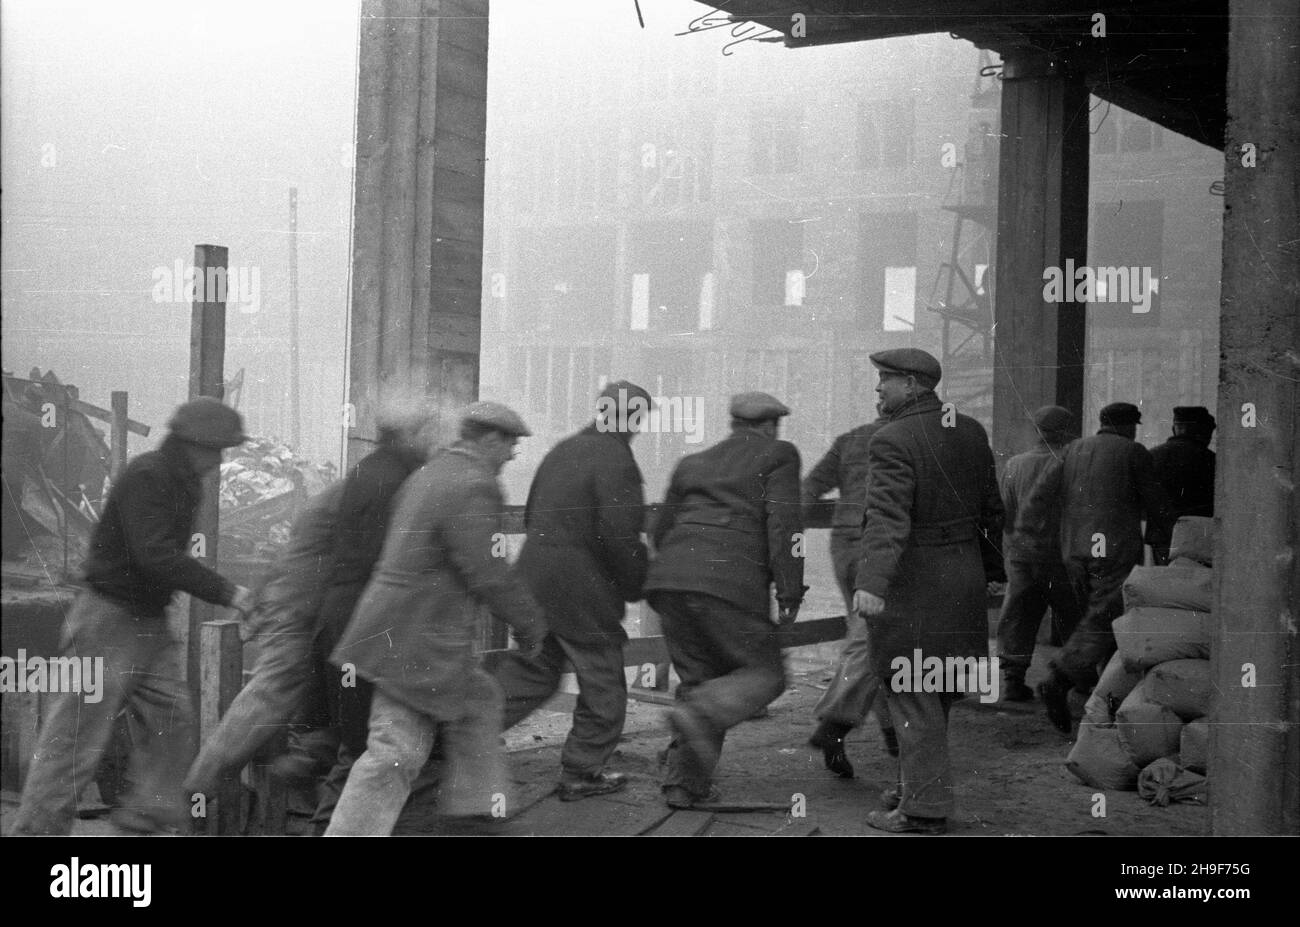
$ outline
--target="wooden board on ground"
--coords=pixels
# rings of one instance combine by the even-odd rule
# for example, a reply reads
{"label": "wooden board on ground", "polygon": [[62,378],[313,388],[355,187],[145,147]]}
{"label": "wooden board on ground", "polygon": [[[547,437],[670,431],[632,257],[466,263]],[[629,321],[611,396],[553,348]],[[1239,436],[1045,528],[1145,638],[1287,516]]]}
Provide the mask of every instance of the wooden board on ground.
{"label": "wooden board on ground", "polygon": [[690,810],[679,810],[671,814],[665,822],[648,835],[655,837],[693,837],[702,835],[715,820],[713,813]]}
{"label": "wooden board on ground", "polygon": [[821,835],[820,827],[816,822],[803,820],[805,821],[792,821],[777,831],[767,836],[789,837],[800,836],[817,836]]}

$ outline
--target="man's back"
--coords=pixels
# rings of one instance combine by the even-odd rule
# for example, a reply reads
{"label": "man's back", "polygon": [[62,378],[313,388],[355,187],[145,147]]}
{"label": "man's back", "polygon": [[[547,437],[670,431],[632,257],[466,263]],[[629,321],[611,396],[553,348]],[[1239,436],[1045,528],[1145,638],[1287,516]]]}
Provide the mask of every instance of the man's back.
{"label": "man's back", "polygon": [[824,494],[835,488],[839,490],[832,519],[832,529],[838,532],[859,534],[865,509],[866,490],[869,473],[868,449],[872,437],[885,421],[881,420],[859,426],[837,437],[831,448],[803,481],[803,500],[805,505],[815,502]]}
{"label": "man's back", "polygon": [[700,592],[717,596],[746,608],[767,613],[769,583],[776,581],[777,597],[799,601],[803,592],[803,558],[795,554],[802,528],[799,488],[799,453],[793,445],[748,428],[739,428],[729,437],[702,452],[681,459],[674,472],[668,494],[653,533],[657,554],[645,588]]}
{"label": "man's back", "polygon": [[536,546],[569,548],[583,558],[585,567],[594,564],[602,579],[612,584],[626,601],[638,599],[645,577],[648,559],[641,537],[645,515],[642,476],[627,441],[615,432],[600,432],[592,425],[558,443],[546,454],[531,484],[525,512],[526,541],[520,560],[520,569],[527,573],[537,552]]}
{"label": "man's back", "polygon": [[1216,456],[1205,444],[1189,436],[1176,435],[1151,451],[1154,475],[1166,493],[1174,517],[1187,516],[1212,517],[1214,510],[1214,491]]}
{"label": "man's back", "polygon": [[1007,463],[1000,482],[1001,494],[1005,511],[1004,532],[1004,552],[1009,559],[1022,562],[1057,562],[1061,561],[1060,544],[1060,512],[1054,509],[1042,525],[1017,525],[1018,512],[1027,502],[1031,491],[1046,469],[1061,460],[1065,448],[1041,444],[1026,452],[1012,457]]}
{"label": "man's back", "polygon": [[[1159,517],[1160,505],[1154,481],[1151,454],[1145,447],[1122,435],[1105,430],[1072,443],[1063,456],[1061,532],[1063,556],[1091,558],[1094,550],[1105,550],[1103,557],[1139,562],[1142,557],[1141,520],[1145,511],[1149,517]],[[1104,548],[1098,546],[1098,534],[1104,542]]]}

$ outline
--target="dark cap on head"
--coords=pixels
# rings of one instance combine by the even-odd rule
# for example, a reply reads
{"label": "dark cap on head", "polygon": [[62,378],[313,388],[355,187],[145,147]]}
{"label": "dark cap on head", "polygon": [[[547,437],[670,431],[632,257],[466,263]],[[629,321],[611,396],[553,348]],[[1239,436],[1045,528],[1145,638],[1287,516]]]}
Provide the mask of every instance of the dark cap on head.
{"label": "dark cap on head", "polygon": [[771,395],[762,392],[752,391],[733,396],[730,405],[730,413],[733,418],[757,422],[777,419],[790,414],[790,409]]}
{"label": "dark cap on head", "polygon": [[1063,407],[1051,405],[1039,408],[1033,415],[1032,420],[1037,429],[1043,432],[1050,432],[1058,434],[1068,434],[1073,432],[1075,421],[1071,412]]}
{"label": "dark cap on head", "polygon": [[627,380],[616,380],[606,384],[599,394],[598,399],[611,399],[618,402],[622,396],[629,400],[634,396],[640,397],[648,409],[652,402],[652,398],[647,390]]}
{"label": "dark cap on head", "polygon": [[1139,424],[1141,420],[1141,412],[1134,404],[1123,402],[1116,402],[1105,406],[1100,412],[1100,423],[1104,426],[1122,426]]}
{"label": "dark cap on head", "polygon": [[242,419],[238,412],[213,397],[198,397],[177,408],[167,426],[172,434],[188,443],[210,448],[226,448],[238,446],[249,439],[244,432]]}
{"label": "dark cap on head", "polygon": [[480,401],[469,405],[462,414],[461,421],[462,426],[469,424],[492,429],[514,437],[524,437],[532,434],[518,414],[503,404],[487,401]]}
{"label": "dark cap on head", "polygon": [[868,358],[882,373],[890,373],[914,376],[919,384],[928,389],[933,389],[942,378],[942,370],[939,361],[926,351],[915,348],[899,348],[872,353]]}
{"label": "dark cap on head", "polygon": [[1192,425],[1212,429],[1216,428],[1216,420],[1206,407],[1200,406],[1192,407],[1174,407],[1173,412],[1173,425]]}

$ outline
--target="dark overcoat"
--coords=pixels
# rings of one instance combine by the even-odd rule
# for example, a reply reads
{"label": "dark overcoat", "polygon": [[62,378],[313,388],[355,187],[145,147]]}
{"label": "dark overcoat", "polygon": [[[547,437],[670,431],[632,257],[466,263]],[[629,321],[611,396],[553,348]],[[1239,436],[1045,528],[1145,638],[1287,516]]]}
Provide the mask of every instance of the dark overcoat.
{"label": "dark overcoat", "polygon": [[525,510],[526,539],[516,567],[547,614],[549,630],[564,636],[596,634],[623,636],[624,603],[640,600],[649,558],[642,538],[645,516],[642,476],[626,437],[616,432],[600,432],[594,424],[562,441],[547,453],[532,482]]}
{"label": "dark overcoat", "polygon": [[336,665],[353,664],[358,674],[392,698],[421,713],[442,718],[454,716],[479,661],[474,651],[478,610],[482,604],[521,635],[535,641],[545,634],[545,622],[537,605],[509,566],[499,533],[503,497],[494,471],[472,444],[459,443],[439,453],[407,481],[398,496],[381,558],[331,659]]}
{"label": "dark overcoat", "polygon": [[988,636],[986,562],[990,562],[980,547],[1000,541],[1003,513],[992,452],[984,428],[973,418],[953,413],[947,428],[941,403],[933,393],[926,393],[895,411],[873,437],[869,450],[870,472],[856,586],[885,600],[885,611],[867,619],[872,659],[881,675],[891,674],[889,663],[896,655],[911,659],[918,648],[925,657],[986,657]]}
{"label": "dark overcoat", "polygon": [[774,582],[778,601],[797,605],[803,598],[803,521],[800,503],[799,454],[793,443],[769,437],[754,428],[740,426],[727,438],[701,452],[683,458],[675,468],[665,500],[651,532],[657,555],[649,570],[645,591],[686,591],[713,595],[754,613],[769,615],[770,587]]}

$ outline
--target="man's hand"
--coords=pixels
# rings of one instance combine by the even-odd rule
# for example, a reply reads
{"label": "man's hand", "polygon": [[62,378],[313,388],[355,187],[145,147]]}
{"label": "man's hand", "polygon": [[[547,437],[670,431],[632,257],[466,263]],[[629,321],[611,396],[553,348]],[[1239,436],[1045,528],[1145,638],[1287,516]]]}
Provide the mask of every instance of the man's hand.
{"label": "man's hand", "polygon": [[783,627],[796,622],[800,607],[800,603],[795,603],[789,603],[779,604],[778,615],[778,624]]}
{"label": "man's hand", "polygon": [[242,586],[236,586],[234,594],[228,607],[240,613],[241,618],[245,620],[251,615],[254,605],[254,597],[252,591],[246,587]]}
{"label": "man's hand", "polygon": [[853,605],[855,613],[863,618],[881,614],[884,610],[886,604],[884,600],[864,590],[855,590]]}

